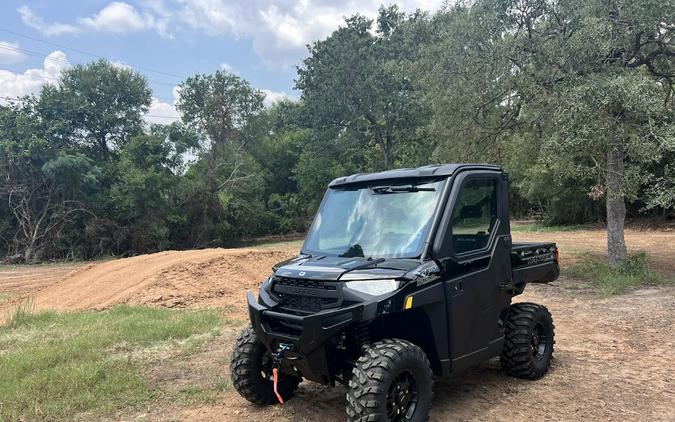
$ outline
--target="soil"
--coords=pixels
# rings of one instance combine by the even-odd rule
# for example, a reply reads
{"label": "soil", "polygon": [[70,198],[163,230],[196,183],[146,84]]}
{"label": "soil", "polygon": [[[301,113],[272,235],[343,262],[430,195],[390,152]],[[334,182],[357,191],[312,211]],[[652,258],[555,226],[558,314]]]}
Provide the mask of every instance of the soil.
{"label": "soil", "polygon": [[56,282],[65,278],[75,270],[81,268],[83,264],[66,264],[62,265],[43,265],[37,266],[15,265],[8,266],[0,270],[0,324],[3,319],[3,309],[9,309],[20,300],[30,297],[36,292]]}
{"label": "soil", "polygon": [[298,249],[298,243],[283,243],[274,248],[209,249],[188,251],[170,251],[109,261],[68,266],[56,270],[48,266],[18,266],[0,273],[0,291],[14,297],[0,304],[0,321],[8,316],[19,303],[29,301],[34,310],[52,309],[64,311],[91,309],[101,309],[122,303],[184,308],[220,307],[226,315],[246,316],[246,303],[242,298],[246,290],[256,290],[270,273],[272,265],[294,255]]}
{"label": "soil", "polygon": [[[436,383],[431,420],[612,420],[675,420],[675,287],[670,286],[638,289],[620,296],[600,298],[582,282],[564,277],[549,285],[531,285],[516,301],[531,301],[546,305],[552,312],[556,326],[556,348],[550,374],[535,382],[513,379],[501,372],[498,360],[492,360],[466,372]],[[148,377],[153,384],[169,388],[218,376],[229,380],[227,364],[233,342],[246,320],[245,290],[255,290],[268,274],[273,264],[297,252],[298,242],[261,247],[234,249],[210,249],[184,252],[172,251],[92,264],[64,266],[11,267],[0,271],[0,293],[13,298],[0,301],[0,312],[8,313],[21,301],[31,296],[36,309],[52,308],[61,310],[100,309],[120,303],[126,303],[185,308],[219,307],[232,323],[225,326],[218,338],[184,361],[164,364],[149,370]],[[295,421],[344,420],[344,387],[330,388],[304,382],[295,397],[284,406],[262,408],[251,405],[237,395],[229,385],[213,404],[194,406],[167,404],[120,416],[117,420],[148,420]],[[513,234],[516,241],[557,241],[561,249],[563,266],[582,252],[601,253],[606,243],[603,230]],[[647,250],[655,266],[670,277],[675,271],[675,234],[671,231],[647,231],[629,230],[626,235],[629,250]]]}

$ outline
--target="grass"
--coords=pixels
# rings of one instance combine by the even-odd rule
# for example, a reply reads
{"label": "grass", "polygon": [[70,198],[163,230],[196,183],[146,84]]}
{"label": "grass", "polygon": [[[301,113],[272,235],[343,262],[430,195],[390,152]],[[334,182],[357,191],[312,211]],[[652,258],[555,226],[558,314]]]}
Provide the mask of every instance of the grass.
{"label": "grass", "polygon": [[178,311],[140,307],[122,306],[103,311],[61,314],[53,312],[29,313],[28,305],[19,308],[5,326],[0,327],[0,421],[28,420],[32,421],[89,420],[94,417],[137,406],[163,394],[147,383],[143,376],[143,366],[154,359],[163,359],[185,351],[216,333],[220,319],[215,311]]}
{"label": "grass", "polygon": [[0,292],[0,304],[2,304],[2,303],[10,300],[15,297],[15,295],[14,293],[4,292]]}
{"label": "grass", "polygon": [[559,232],[576,231],[588,229],[587,226],[580,225],[552,226],[548,226],[538,222],[532,223],[523,223],[513,222],[511,226],[511,231],[522,232]]}
{"label": "grass", "polygon": [[644,286],[662,284],[668,280],[659,273],[650,269],[648,263],[648,258],[646,252],[637,252],[639,253],[630,254],[622,265],[617,268],[611,268],[605,259],[591,255],[586,255],[577,262],[565,268],[565,272],[571,276],[590,282],[598,289],[600,293],[607,296],[624,293],[628,289]]}

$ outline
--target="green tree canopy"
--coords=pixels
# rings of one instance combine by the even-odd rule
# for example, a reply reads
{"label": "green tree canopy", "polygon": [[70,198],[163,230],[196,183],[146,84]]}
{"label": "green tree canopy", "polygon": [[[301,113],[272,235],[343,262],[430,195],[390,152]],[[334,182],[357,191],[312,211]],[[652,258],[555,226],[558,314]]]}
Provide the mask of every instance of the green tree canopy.
{"label": "green tree canopy", "polygon": [[447,157],[470,157],[512,164],[523,178],[517,184],[531,186],[526,192],[542,192],[532,186],[545,184],[548,192],[583,183],[590,198],[605,199],[608,227],[609,262],[617,265],[626,255],[623,233],[626,200],[634,199],[641,187],[651,179],[645,172],[651,163],[661,162],[674,145],[672,89],[675,52],[673,44],[673,2],[589,1],[522,1],[496,2],[487,0],[451,7],[434,21],[441,32],[438,39],[427,52],[423,82],[434,87],[429,98],[435,104],[434,127],[448,139],[448,148],[438,154]]}
{"label": "green tree canopy", "polygon": [[87,148],[91,156],[100,159],[108,159],[111,151],[124,145],[143,131],[143,114],[147,111],[151,101],[151,92],[145,77],[131,70],[118,67],[104,60],[101,60],[84,65],[77,65],[65,71],[55,85],[44,85],[37,104],[37,113],[50,124],[47,129],[50,140],[65,148]]}
{"label": "green tree canopy", "polygon": [[423,125],[427,116],[409,75],[405,70],[407,62],[415,59],[417,44],[407,42],[406,35],[415,24],[426,18],[421,13],[407,16],[395,6],[381,8],[374,31],[372,20],[357,15],[346,19],[346,25],[338,29],[325,40],[315,42],[309,48],[309,55],[298,69],[296,87],[302,91],[302,99],[307,116],[313,127],[320,131],[323,139],[337,139],[347,143],[355,143],[364,150],[370,145],[375,145],[381,152],[381,162],[377,167],[392,168],[396,162],[397,147],[406,140],[412,141],[417,139],[416,133]]}

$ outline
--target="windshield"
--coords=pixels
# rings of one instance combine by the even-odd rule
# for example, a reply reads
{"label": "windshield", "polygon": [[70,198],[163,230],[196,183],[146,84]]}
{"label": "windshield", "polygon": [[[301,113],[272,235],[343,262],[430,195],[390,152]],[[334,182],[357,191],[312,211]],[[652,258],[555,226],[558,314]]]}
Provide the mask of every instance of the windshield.
{"label": "windshield", "polygon": [[445,181],[426,181],[414,184],[406,183],[393,184],[383,183],[357,189],[329,189],[304,244],[303,251],[310,254],[333,255],[348,257],[378,257],[389,258],[416,257],[421,255],[424,242],[429,232],[433,215]]}

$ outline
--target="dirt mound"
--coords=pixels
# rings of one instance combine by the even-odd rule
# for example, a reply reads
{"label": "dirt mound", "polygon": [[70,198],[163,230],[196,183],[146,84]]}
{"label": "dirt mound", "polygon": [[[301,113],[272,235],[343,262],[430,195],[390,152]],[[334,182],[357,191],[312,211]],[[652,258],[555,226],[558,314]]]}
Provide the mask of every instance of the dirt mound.
{"label": "dirt mound", "polygon": [[[255,289],[271,270],[272,265],[297,253],[297,247],[285,245],[279,248],[261,249],[246,248],[232,249],[210,249],[190,251],[170,251],[98,263],[88,264],[69,272],[57,281],[52,280],[31,296],[36,310],[47,309],[66,310],[99,309],[122,303],[175,307],[222,307],[227,311],[245,315],[245,302],[243,296],[245,289]],[[27,297],[23,295],[1,306],[8,310]]]}
{"label": "dirt mound", "polygon": [[183,308],[208,307],[222,307],[227,314],[246,315],[246,304],[243,293],[248,290],[256,291],[262,282],[271,272],[271,267],[276,263],[289,258],[298,253],[296,249],[279,250],[237,249],[199,262],[187,261],[178,263],[160,271],[151,284],[127,301],[133,304],[144,304]]}

